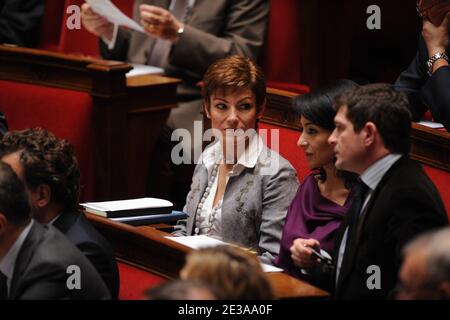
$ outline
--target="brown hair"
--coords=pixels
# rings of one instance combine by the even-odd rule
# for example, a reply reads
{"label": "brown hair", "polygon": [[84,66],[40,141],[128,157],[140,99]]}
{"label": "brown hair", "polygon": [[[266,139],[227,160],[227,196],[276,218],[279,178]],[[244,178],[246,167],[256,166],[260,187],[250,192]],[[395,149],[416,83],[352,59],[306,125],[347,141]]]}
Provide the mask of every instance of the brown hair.
{"label": "brown hair", "polygon": [[386,84],[369,84],[352,89],[347,91],[335,98],[335,106],[338,111],[341,106],[347,106],[347,112],[346,116],[353,125],[355,132],[360,132],[367,122],[373,122],[376,126],[381,136],[386,148],[393,152],[408,154],[410,147],[411,114],[409,110],[409,104],[406,95],[391,88],[391,86]]}
{"label": "brown hair", "polygon": [[48,185],[51,190],[51,201],[63,205],[65,210],[73,210],[77,207],[79,195],[79,182],[80,174],[77,162],[72,145],[66,139],[59,139],[49,132],[41,128],[34,128],[21,131],[12,131],[5,134],[0,144],[0,158],[16,152],[20,152],[20,162],[23,167],[24,177],[26,185],[31,188],[35,188],[42,184]]}
{"label": "brown hair", "polygon": [[187,260],[182,272],[186,279],[201,280],[206,282],[220,290],[219,299],[229,299],[238,300],[243,299],[247,300],[254,299],[274,299],[273,290],[263,271],[258,258],[250,253],[234,246],[219,246],[217,247],[200,249],[192,252],[187,256]]}
{"label": "brown hair", "polygon": [[219,59],[209,67],[205,74],[203,79],[202,94],[206,106],[209,106],[212,94],[218,90],[222,90],[230,88],[234,90],[245,88],[249,89],[255,96],[257,109],[258,113],[266,100],[266,82],[261,68],[257,66],[255,62],[249,58],[235,55]]}

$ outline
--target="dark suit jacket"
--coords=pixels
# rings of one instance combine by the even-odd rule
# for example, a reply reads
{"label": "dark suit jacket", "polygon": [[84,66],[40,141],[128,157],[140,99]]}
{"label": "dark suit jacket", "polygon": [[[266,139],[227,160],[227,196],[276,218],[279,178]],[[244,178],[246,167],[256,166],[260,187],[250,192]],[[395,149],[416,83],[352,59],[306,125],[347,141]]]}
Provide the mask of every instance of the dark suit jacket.
{"label": "dark suit jacket", "polygon": [[45,4],[45,0],[0,0],[0,43],[4,43],[15,44],[21,46],[34,46],[37,38],[41,20],[44,14]]}
{"label": "dark suit jacket", "polygon": [[[178,95],[187,100],[188,97],[196,98],[200,96],[200,90],[195,84],[201,80],[208,66],[218,59],[233,54],[248,56],[256,60],[261,54],[267,30],[270,6],[268,0],[196,0],[191,14],[186,21],[185,30],[176,45],[172,46],[172,50],[164,67],[168,75],[178,77],[184,80],[183,84],[178,87]],[[101,41],[101,50],[103,58],[128,61],[135,63],[145,64],[156,40],[146,34],[137,32],[127,32],[121,29],[114,48],[111,52]],[[134,19],[139,22],[139,4],[150,4],[165,8],[169,8],[170,0],[136,0],[134,7]]]}
{"label": "dark suit jacket", "polygon": [[[10,289],[9,299],[25,299],[23,300],[37,299],[109,299],[110,297],[108,290],[96,270],[82,253],[61,233],[55,228],[51,226],[42,226],[35,221],[19,252],[16,262]],[[67,286],[67,279],[72,275],[67,273],[67,267],[74,265],[80,267],[81,281],[81,289],[76,289],[70,290]]]}
{"label": "dark suit jacket", "polygon": [[112,250],[109,244],[98,232],[85,217],[84,214],[77,212],[66,212],[61,215],[54,223],[53,225],[63,233],[89,260],[101,276],[108,288],[113,299],[118,298],[119,288],[119,274],[117,264]]}
{"label": "dark suit jacket", "polygon": [[[367,205],[362,227],[359,238],[351,240],[356,242],[354,251],[348,249],[348,244],[341,267],[339,281],[335,290],[335,297],[339,299],[386,299],[396,284],[398,272],[402,261],[402,249],[406,243],[422,232],[449,224],[445,209],[437,189],[417,162],[411,160],[407,157],[403,157],[396,162],[384,176],[377,187]],[[372,265],[377,265],[381,271],[381,289],[368,290],[367,280],[372,273],[367,274],[367,268]],[[344,221],[338,233],[338,243],[339,245],[349,221]],[[336,263],[338,252],[333,259]],[[335,274],[331,279],[334,283]]]}
{"label": "dark suit jacket", "polygon": [[[408,96],[410,103],[414,121],[419,121],[429,107],[435,121],[443,124],[448,132],[450,130],[450,67],[441,67],[429,77],[427,73],[426,61],[429,59],[425,42],[421,36],[419,43],[419,48],[418,52],[408,68],[400,75],[395,84],[397,90],[405,92]],[[447,54],[450,54],[450,45],[447,49]]]}

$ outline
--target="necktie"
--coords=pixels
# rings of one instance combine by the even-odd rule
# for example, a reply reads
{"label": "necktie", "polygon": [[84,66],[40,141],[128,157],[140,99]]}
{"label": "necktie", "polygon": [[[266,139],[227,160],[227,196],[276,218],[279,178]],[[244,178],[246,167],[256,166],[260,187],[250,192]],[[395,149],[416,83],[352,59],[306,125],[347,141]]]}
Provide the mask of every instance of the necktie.
{"label": "necktie", "polygon": [[361,220],[362,222],[361,212],[368,190],[369,192],[369,187],[365,183],[360,180],[356,188],[355,194],[352,205],[348,213],[349,215],[349,231],[347,241],[347,250],[345,251],[351,252],[356,247],[356,243],[358,232],[361,226],[360,227]]}
{"label": "necktie", "polygon": [[[172,43],[166,40],[157,39],[149,56],[148,64],[154,66],[160,67],[164,66],[167,57],[170,51]],[[188,6],[188,0],[173,0],[175,2],[171,10],[172,15],[180,21],[184,21],[187,12]]]}
{"label": "necktie", "polygon": [[342,260],[337,261],[338,264],[336,272],[336,282],[341,277],[342,273],[343,265],[350,263],[349,259],[354,253],[357,243],[358,221],[360,217],[361,210],[369,188],[365,183],[360,180],[359,179],[359,183],[355,185],[355,191],[351,207],[347,213],[348,225],[346,233],[347,237],[341,240],[345,243],[345,249]]}
{"label": "necktie", "polygon": [[357,232],[359,223],[361,222],[361,212],[368,190],[369,192],[369,187],[362,181],[360,180],[358,186],[357,184],[357,189],[353,200],[353,204],[351,208],[350,215],[351,213],[350,220],[350,229],[353,229],[354,232]]}
{"label": "necktie", "polygon": [[7,281],[7,279],[5,275],[0,271],[0,300],[6,300],[8,296]]}

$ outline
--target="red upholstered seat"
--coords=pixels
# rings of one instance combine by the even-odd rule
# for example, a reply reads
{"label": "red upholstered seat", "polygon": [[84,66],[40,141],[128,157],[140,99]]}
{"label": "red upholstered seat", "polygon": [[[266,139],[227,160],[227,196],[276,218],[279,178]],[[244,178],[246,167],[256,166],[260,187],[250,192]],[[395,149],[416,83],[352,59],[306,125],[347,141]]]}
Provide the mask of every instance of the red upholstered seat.
{"label": "red upholstered seat", "polygon": [[[66,23],[68,17],[67,8],[72,5],[80,6],[86,1],[82,0],[69,0],[61,1],[47,0],[44,18],[41,28],[41,38],[39,42],[39,48],[58,52],[87,55],[95,57],[99,57],[98,39],[83,28],[70,30],[67,28]],[[113,0],[112,2],[127,14],[131,16],[132,12],[133,0]]]}
{"label": "red upholstered seat", "polygon": [[450,192],[449,185],[450,177],[450,173],[428,166],[424,165],[424,169],[436,186],[440,193],[445,205],[449,219],[450,221]]}
{"label": "red upholstered seat", "polygon": [[52,132],[58,137],[68,139],[74,146],[81,173],[81,201],[93,200],[93,188],[93,148],[92,115],[93,109],[91,97],[87,94],[68,90],[4,81],[0,81],[0,109],[6,116],[10,130],[20,130],[32,127],[40,126]]}
{"label": "red upholstered seat", "polygon": [[[291,163],[296,170],[299,180],[302,181],[310,172],[308,167],[306,161],[303,151],[297,147],[297,141],[299,138],[301,132],[294,130],[286,128],[278,127],[277,126],[265,123],[259,123],[259,129],[274,130],[279,130],[279,150],[275,150],[278,152]],[[270,140],[271,134],[269,130],[267,136],[269,140],[267,144],[269,147],[273,146]]]}
{"label": "red upholstered seat", "polygon": [[63,17],[65,9],[65,5],[64,1],[45,0],[45,11],[40,30],[40,37],[38,45],[38,48],[53,51],[58,51],[58,48],[61,31],[61,27],[63,24]]}
{"label": "red upholstered seat", "polygon": [[139,268],[122,262],[118,262],[119,271],[120,277],[120,285],[119,300],[141,300],[146,290],[151,287],[166,280],[165,278],[162,278],[149,272]]}
{"label": "red upholstered seat", "polygon": [[298,93],[305,93],[309,92],[309,87],[305,85],[300,84],[300,65],[301,53],[299,33],[300,23],[300,1],[296,0],[270,0],[271,7],[270,20],[266,48],[264,55],[264,62],[263,64],[266,77],[268,80],[268,86],[273,88],[291,91]]}

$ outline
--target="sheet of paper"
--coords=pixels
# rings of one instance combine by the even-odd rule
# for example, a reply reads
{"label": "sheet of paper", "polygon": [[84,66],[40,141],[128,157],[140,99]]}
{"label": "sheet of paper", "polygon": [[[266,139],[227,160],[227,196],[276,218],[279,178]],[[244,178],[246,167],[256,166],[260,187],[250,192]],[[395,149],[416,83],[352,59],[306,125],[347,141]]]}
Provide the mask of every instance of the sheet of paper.
{"label": "sheet of paper", "polygon": [[184,245],[191,248],[196,249],[204,248],[209,247],[213,247],[221,245],[227,245],[227,243],[217,239],[203,235],[200,235],[196,236],[188,236],[178,237],[166,236],[166,238]]}
{"label": "sheet of paper", "polygon": [[134,30],[145,33],[145,29],[135,21],[130,18],[122,12],[109,0],[85,0],[91,7],[94,12],[104,17],[112,23],[127,27]]}
{"label": "sheet of paper", "polygon": [[157,67],[147,65],[137,64],[131,64],[133,65],[133,69],[129,71],[126,75],[126,77],[131,77],[140,75],[155,74],[162,74],[164,73],[164,69]]}
{"label": "sheet of paper", "polygon": [[[230,245],[230,244],[214,238],[203,235],[196,236],[188,236],[180,237],[166,236],[166,238],[194,249],[197,249],[209,247],[213,247],[221,245]],[[263,263],[261,261],[261,265],[264,272],[282,272],[283,270],[277,267]]]}
{"label": "sheet of paper", "polygon": [[163,199],[153,198],[137,198],[139,199],[119,200],[115,201],[97,202],[81,203],[80,205],[94,209],[102,211],[116,211],[138,209],[153,208],[170,207],[174,205],[171,202]]}
{"label": "sheet of paper", "polygon": [[424,120],[417,123],[425,126],[428,127],[435,129],[437,129],[444,128],[444,127],[441,123],[429,121]]}

